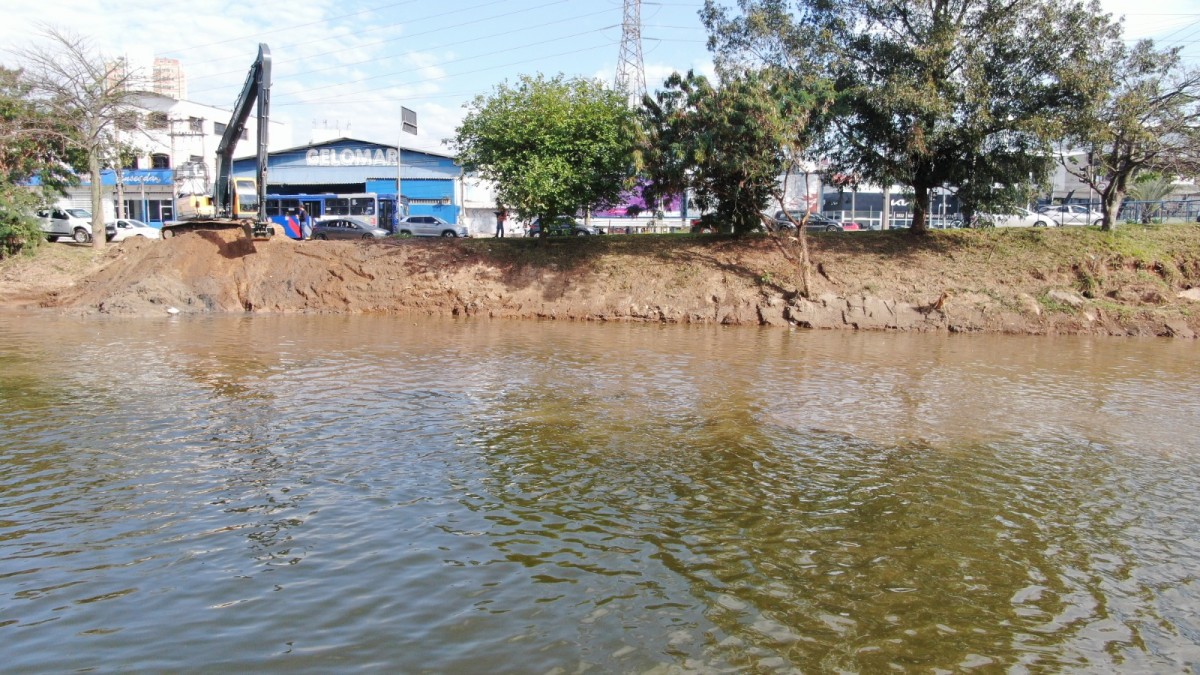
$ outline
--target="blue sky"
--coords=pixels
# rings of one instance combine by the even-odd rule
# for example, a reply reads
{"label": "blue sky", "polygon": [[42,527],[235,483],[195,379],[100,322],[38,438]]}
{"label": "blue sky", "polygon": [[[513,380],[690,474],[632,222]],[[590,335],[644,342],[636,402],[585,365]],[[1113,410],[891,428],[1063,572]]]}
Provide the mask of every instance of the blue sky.
{"label": "blue sky", "polygon": [[[614,81],[621,38],[622,0],[303,0],[229,3],[222,0],[160,1],[45,0],[6,10],[0,42],[18,47],[30,43],[45,22],[90,39],[99,53],[109,56],[123,55],[148,69],[154,55],[180,59],[188,81],[188,99],[226,108],[232,106],[261,41],[269,45],[274,61],[272,116],[290,122],[293,144],[308,143],[312,130],[395,144],[401,104],[418,112],[420,134],[403,138],[404,146],[439,150],[464,115],[464,104],[502,82],[533,73],[580,75]],[[697,13],[704,0],[643,1],[642,8],[642,46],[648,84],[652,90],[672,70],[712,71],[705,32]],[[1126,17],[1128,37],[1155,37],[1164,45],[1184,46],[1191,66],[1200,66],[1200,0],[1103,0],[1104,9]],[[14,65],[10,55],[2,55],[5,65]]]}

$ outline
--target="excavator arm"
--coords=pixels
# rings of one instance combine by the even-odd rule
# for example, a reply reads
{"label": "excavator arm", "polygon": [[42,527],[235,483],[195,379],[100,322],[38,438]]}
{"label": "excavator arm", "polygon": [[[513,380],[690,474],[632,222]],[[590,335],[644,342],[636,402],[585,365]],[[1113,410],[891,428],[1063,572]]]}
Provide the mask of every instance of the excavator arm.
{"label": "excavator arm", "polygon": [[[271,74],[271,57],[269,47],[264,43],[260,43],[257,57],[251,68],[216,151],[216,184],[214,194],[216,211],[219,216],[232,218],[253,217],[260,223],[267,223],[265,198],[266,192]],[[245,132],[247,121],[256,103],[257,107],[256,170],[254,196],[239,192],[237,183],[232,176],[233,154],[238,142]],[[257,212],[254,216],[249,216],[251,211]]]}
{"label": "excavator arm", "polygon": [[[176,175],[177,200],[186,197],[186,201],[179,204],[179,210],[187,215],[181,220],[164,223],[161,236],[167,238],[190,231],[241,228],[250,240],[265,240],[273,237],[274,229],[266,214],[266,195],[271,69],[270,51],[266,44],[260,43],[257,57],[251,68],[216,151],[216,174],[209,205],[207,196],[197,194],[193,185],[198,180],[202,180],[203,171],[185,171]],[[256,171],[255,178],[235,178],[232,173],[234,151],[246,128],[246,122],[257,105]]]}

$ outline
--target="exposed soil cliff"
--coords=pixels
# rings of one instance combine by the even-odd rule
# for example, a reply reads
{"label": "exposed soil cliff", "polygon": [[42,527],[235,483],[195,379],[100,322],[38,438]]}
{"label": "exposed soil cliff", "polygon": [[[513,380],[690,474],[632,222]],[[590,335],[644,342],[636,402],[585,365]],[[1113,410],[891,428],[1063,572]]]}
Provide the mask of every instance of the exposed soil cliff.
{"label": "exposed soil cliff", "polygon": [[898,232],[820,234],[809,237],[815,282],[806,297],[799,293],[794,241],[767,237],[614,236],[562,239],[389,240],[380,242],[295,242],[282,237],[252,244],[233,233],[194,233],[162,241],[130,240],[99,254],[68,244],[44,245],[34,258],[16,257],[0,263],[0,287],[5,307],[38,307],[67,312],[137,315],[183,312],[406,312],[466,316],[773,325],[830,328],[1193,336],[1200,331],[1200,228],[1186,225],[1128,229],[1111,234],[1081,229],[936,232],[921,238]]}

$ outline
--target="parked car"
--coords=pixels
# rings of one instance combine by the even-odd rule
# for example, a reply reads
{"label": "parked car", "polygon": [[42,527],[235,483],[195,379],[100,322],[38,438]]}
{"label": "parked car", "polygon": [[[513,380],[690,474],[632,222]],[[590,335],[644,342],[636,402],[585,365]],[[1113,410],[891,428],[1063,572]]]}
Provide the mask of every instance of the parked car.
{"label": "parked car", "polygon": [[119,242],[127,239],[139,237],[149,239],[161,239],[161,230],[136,219],[117,219],[113,224],[116,230],[115,236],[110,239],[114,242]]}
{"label": "parked car", "polygon": [[573,218],[569,216],[560,216],[543,228],[540,219],[536,219],[529,228],[527,236],[587,236],[596,234],[596,230],[586,225],[579,223]]}
{"label": "parked car", "polygon": [[1100,225],[1103,220],[1102,214],[1091,210],[1086,206],[1075,204],[1043,206],[1038,210],[1039,214],[1046,216],[1051,224],[1062,226],[1067,225]]}
{"label": "parked car", "polygon": [[331,217],[319,218],[313,223],[311,237],[318,240],[348,239],[380,239],[389,236],[388,231],[371,225],[364,221],[348,216]]}
{"label": "parked car", "polygon": [[819,213],[807,213],[802,210],[798,210],[785,212],[781,210],[775,213],[774,220],[777,227],[783,229],[794,229],[795,225],[789,220],[788,215],[797,222],[805,222],[805,227],[807,232],[839,231],[856,230],[860,229],[858,223],[844,223]]}
{"label": "parked car", "polygon": [[469,232],[465,226],[451,224],[438,216],[428,215],[411,215],[400,220],[396,229],[397,233],[402,236],[466,237],[470,237]]}
{"label": "parked car", "polygon": [[[70,238],[79,243],[89,243],[92,239],[91,231],[92,217],[90,212],[84,209],[76,208],[55,208],[39,210],[37,214],[42,231],[46,233],[47,240],[53,242],[62,237]],[[113,223],[106,223],[106,241],[112,241],[117,234],[116,228]]]}

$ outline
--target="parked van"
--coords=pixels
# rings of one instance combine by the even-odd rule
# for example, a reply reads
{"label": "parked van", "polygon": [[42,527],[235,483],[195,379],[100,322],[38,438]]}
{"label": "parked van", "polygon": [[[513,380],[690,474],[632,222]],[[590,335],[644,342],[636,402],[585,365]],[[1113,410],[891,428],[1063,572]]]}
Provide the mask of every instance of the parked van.
{"label": "parked van", "polygon": [[[91,241],[91,234],[92,224],[91,213],[85,209],[56,207],[42,210],[37,213],[41,228],[49,241],[55,241],[62,237],[68,237],[79,243],[86,243]],[[106,240],[110,241],[116,235],[115,227],[106,227]]]}

